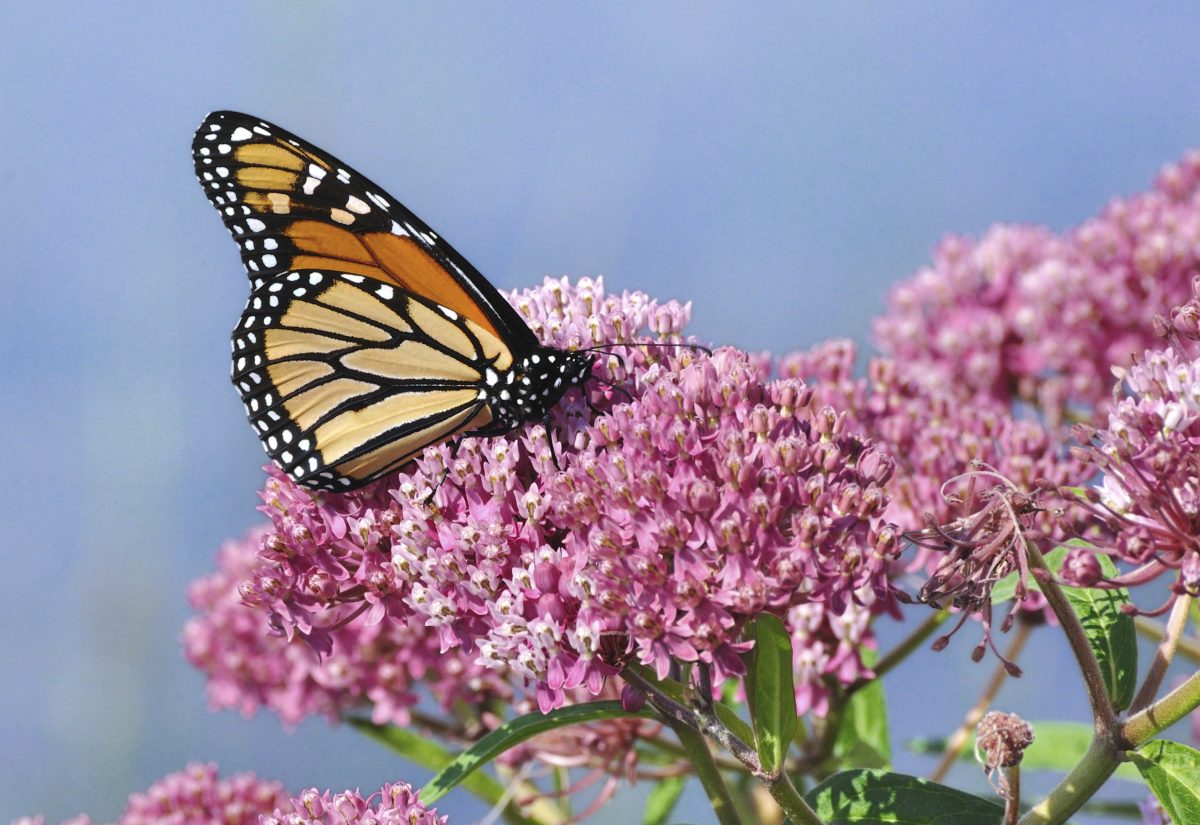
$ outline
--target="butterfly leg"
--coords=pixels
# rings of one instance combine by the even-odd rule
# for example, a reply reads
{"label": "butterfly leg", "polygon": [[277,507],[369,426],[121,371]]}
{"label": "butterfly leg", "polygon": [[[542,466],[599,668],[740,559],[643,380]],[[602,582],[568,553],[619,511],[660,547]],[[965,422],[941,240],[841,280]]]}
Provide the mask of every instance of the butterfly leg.
{"label": "butterfly leg", "polygon": [[554,445],[553,433],[551,427],[551,418],[548,411],[542,418],[542,423],[545,429],[548,443],[551,454],[552,460],[556,469],[561,471],[561,466]]}
{"label": "butterfly leg", "polygon": [[454,460],[463,440],[462,435],[448,442],[450,455],[445,467],[425,499],[425,504],[430,504],[443,483],[447,478],[450,472],[450,465]]}

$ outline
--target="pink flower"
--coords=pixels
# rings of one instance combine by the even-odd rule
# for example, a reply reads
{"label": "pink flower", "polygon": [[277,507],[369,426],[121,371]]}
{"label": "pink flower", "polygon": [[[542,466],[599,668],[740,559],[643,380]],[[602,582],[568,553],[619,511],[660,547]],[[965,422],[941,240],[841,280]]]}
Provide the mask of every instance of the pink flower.
{"label": "pink flower", "polygon": [[387,784],[377,793],[365,798],[357,791],[346,791],[334,794],[329,791],[318,792],[314,787],[278,807],[273,812],[260,818],[261,825],[376,825],[380,823],[394,823],[398,825],[445,825],[449,817],[439,817],[434,809],[427,809],[420,801],[416,792],[406,783]]}
{"label": "pink flower", "polygon": [[[856,648],[831,630],[845,616],[881,612],[894,603],[886,572],[899,546],[884,520],[891,463],[835,408],[809,405],[811,392],[799,381],[771,379],[766,362],[729,349],[708,356],[678,345],[689,307],[656,302],[639,293],[607,295],[599,282],[562,280],[518,295],[512,301],[546,343],[561,347],[607,345],[614,351],[600,359],[587,399],[573,392],[555,409],[550,429],[534,424],[504,437],[467,439],[453,457],[445,445],[429,448],[412,469],[351,494],[312,496],[274,473],[262,495],[271,524],[254,565],[231,570],[218,589],[227,594],[239,586],[243,601],[287,639],[303,639],[324,655],[320,665],[278,662],[299,655],[286,645],[262,651],[261,671],[271,674],[269,691],[243,667],[251,639],[223,642],[226,621],[199,621],[200,649],[243,651],[226,666],[219,655],[199,658],[213,681],[229,686],[220,703],[287,707],[290,719],[368,699],[378,707],[389,688],[372,695],[353,674],[326,692],[311,674],[333,660],[351,674],[375,672],[377,652],[358,648],[365,628],[390,641],[400,708],[409,685],[450,661],[480,669],[477,681],[492,689],[530,683],[543,710],[558,706],[577,688],[596,694],[629,656],[665,673],[671,661],[707,663],[719,677],[741,672],[741,626],[764,609],[785,617],[797,605],[818,604],[827,612],[830,630],[805,635],[811,645],[831,643],[830,672],[851,680],[859,671]],[[232,604],[198,599],[200,610],[220,616]],[[672,347],[611,347],[647,339]],[[445,476],[432,502],[428,493]]]}
{"label": "pink flower", "polygon": [[[287,797],[280,783],[262,780],[250,773],[242,773],[220,780],[215,764],[192,764],[182,771],[167,775],[143,793],[132,794],[122,815],[115,825],[257,825],[261,817],[287,802]],[[91,819],[85,815],[64,821],[63,825],[91,825]],[[15,821],[14,825],[45,825],[42,816]]]}
{"label": "pink flower", "polygon": [[[1109,580],[1086,572],[1100,586],[1134,586],[1166,575],[1174,579],[1168,601],[1151,614],[1166,611],[1179,593],[1200,595],[1200,437],[1200,359],[1181,355],[1173,348],[1149,352],[1123,375],[1129,393],[1111,409],[1107,429],[1099,431],[1079,426],[1079,439],[1089,447],[1079,452],[1105,474],[1100,484],[1088,491],[1088,509],[1112,532],[1109,540],[1095,542],[1097,550],[1128,564],[1133,569]],[[1077,563],[1071,569],[1090,570]]]}
{"label": "pink flower", "polygon": [[933,264],[892,289],[888,312],[877,320],[873,331],[883,351],[895,359],[913,379],[950,397],[987,396],[1007,405],[1016,398],[1040,407],[1054,423],[1069,415],[1104,409],[1110,384],[1109,365],[1128,363],[1129,354],[1154,346],[1153,317],[1186,300],[1189,282],[1200,262],[1200,153],[1192,152],[1177,165],[1165,167],[1151,191],[1112,202],[1099,216],[1062,235],[1032,226],[997,226],[976,241],[950,236],[936,249]]}

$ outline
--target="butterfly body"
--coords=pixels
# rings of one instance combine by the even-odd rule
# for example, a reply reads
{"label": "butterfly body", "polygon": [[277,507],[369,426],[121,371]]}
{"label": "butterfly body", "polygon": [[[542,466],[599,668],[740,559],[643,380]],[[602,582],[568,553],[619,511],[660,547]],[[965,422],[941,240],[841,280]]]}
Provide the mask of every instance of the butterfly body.
{"label": "butterfly body", "polygon": [[469,263],[408,210],[348,166],[270,123],[234,112],[216,112],[203,122],[192,145],[198,179],[239,246],[252,289],[232,338],[233,378],[254,428],[270,458],[298,482],[315,489],[347,491],[399,469],[428,446],[462,435],[498,435],[547,416],[566,391],[590,379],[594,356],[543,346],[517,313]]}

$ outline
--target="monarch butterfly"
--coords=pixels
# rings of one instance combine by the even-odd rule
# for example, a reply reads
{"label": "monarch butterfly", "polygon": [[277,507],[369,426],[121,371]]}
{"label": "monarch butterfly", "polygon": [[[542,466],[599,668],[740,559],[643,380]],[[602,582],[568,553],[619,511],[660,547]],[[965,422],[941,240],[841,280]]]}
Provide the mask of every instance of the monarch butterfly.
{"label": "monarch butterfly", "polygon": [[251,422],[271,459],[301,485],[320,490],[350,491],[399,468],[425,448],[461,435],[500,435],[532,420],[544,420],[569,388],[586,383],[596,360],[590,353],[543,347],[521,317],[471,264],[410,211],[341,161],[269,122],[241,113],[220,111],[206,117],[193,139],[193,155],[198,180],[238,245],[252,288],[246,307],[232,335],[232,376]]}

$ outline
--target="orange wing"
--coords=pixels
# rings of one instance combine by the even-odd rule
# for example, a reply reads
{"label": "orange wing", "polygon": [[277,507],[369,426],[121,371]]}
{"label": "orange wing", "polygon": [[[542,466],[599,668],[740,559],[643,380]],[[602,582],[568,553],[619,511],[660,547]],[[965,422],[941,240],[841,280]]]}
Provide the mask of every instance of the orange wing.
{"label": "orange wing", "polygon": [[198,179],[238,245],[254,289],[282,272],[313,269],[359,274],[444,306],[481,327],[513,350],[526,351],[538,345],[535,336],[502,296],[465,259],[407,209],[347,165],[275,125],[247,115],[231,112],[215,112],[204,119],[193,141],[193,155]]}

